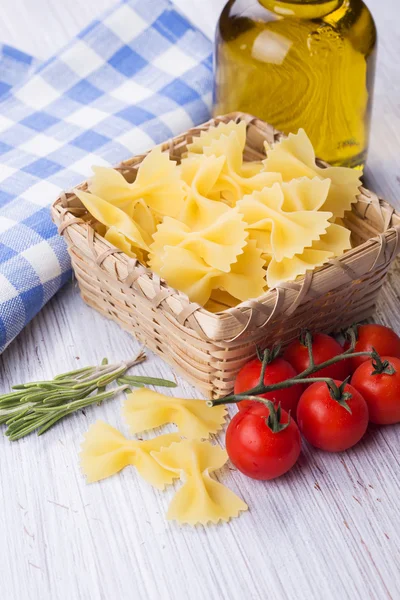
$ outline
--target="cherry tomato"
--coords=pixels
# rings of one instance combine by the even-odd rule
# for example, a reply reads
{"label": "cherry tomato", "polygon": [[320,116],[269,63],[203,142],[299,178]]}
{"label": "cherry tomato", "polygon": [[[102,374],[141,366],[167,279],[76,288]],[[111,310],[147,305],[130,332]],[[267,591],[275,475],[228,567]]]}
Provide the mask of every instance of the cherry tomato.
{"label": "cherry tomato", "polygon": [[[343,348],[335,339],[328,335],[320,333],[312,334],[312,345],[314,360],[316,365],[321,363],[343,353]],[[291,363],[299,374],[309,367],[309,361],[308,350],[301,340],[296,340],[289,345],[286,349],[283,356],[287,361]],[[350,374],[350,370],[348,360],[343,360],[329,367],[324,368],[316,372],[312,377],[327,377],[344,381]]]}
{"label": "cherry tomato", "polygon": [[[368,405],[369,411],[369,419],[372,423],[383,425],[396,423],[400,422],[400,359],[396,357],[381,357],[382,364],[388,363],[381,373],[374,374],[377,365],[370,359],[359,366],[352,377],[351,384],[354,387],[361,393]],[[395,370],[394,374],[390,372],[390,367]]]}
{"label": "cherry tomato", "polygon": [[[301,383],[296,385],[282,390],[278,390],[261,395],[261,397],[271,400],[277,406],[281,404],[282,409],[288,412],[290,411],[295,418],[298,401],[305,388]],[[234,392],[236,394],[244,393],[253,388],[259,383],[262,365],[261,361],[257,358],[246,364],[240,371],[235,381]],[[291,364],[282,358],[276,358],[268,364],[265,372],[264,381],[266,385],[274,384],[294,377],[297,373]],[[254,404],[260,404],[254,401],[244,400],[238,404],[239,410],[243,410]]]}
{"label": "cherry tomato", "polygon": [[[380,356],[388,356],[400,358],[400,337],[392,330],[385,326],[377,324],[366,324],[357,327],[358,338],[354,350],[356,352],[369,352],[374,348]],[[362,356],[350,359],[350,364],[351,372],[353,372],[363,363],[369,360],[369,356]],[[345,342],[345,349],[349,349],[350,343]]]}
{"label": "cherry tomato", "polygon": [[[343,391],[351,396],[347,401],[350,412],[336,400],[332,396],[330,390],[325,382],[316,382],[309,386],[300,398],[297,415],[300,430],[309,443],[320,449],[332,452],[338,452],[346,450],[356,444],[364,435],[368,425],[368,405],[362,396],[353,386],[346,384]],[[340,386],[341,382],[336,380],[336,385]]]}
{"label": "cherry tomato", "polygon": [[280,424],[290,423],[285,429],[275,432],[268,426],[269,408],[260,403],[256,403],[246,409],[237,413],[230,422],[226,434],[226,448],[231,461],[244,474],[254,479],[263,480],[269,480],[279,477],[292,468],[297,461],[301,450],[301,437],[295,421],[289,417],[288,412],[281,410]]}

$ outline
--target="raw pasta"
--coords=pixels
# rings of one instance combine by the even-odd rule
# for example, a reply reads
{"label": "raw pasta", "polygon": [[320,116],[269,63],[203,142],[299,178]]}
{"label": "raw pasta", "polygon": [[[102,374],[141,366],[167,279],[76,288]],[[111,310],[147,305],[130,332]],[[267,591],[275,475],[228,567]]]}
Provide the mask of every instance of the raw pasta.
{"label": "raw pasta", "polygon": [[250,240],[243,252],[238,258],[237,262],[232,265],[231,270],[228,274],[221,274],[214,283],[214,287],[223,290],[233,297],[243,301],[250,299],[257,298],[264,293],[266,285],[264,268],[265,260],[262,256],[262,251],[258,248],[255,241]]}
{"label": "raw pasta", "polygon": [[205,148],[209,147],[213,140],[218,139],[223,135],[228,136],[233,132],[236,133],[238,146],[243,150],[246,142],[246,125],[245,121],[241,121],[238,123],[233,120],[227,123],[221,122],[218,125],[200,133],[200,136],[193,138],[192,143],[187,146],[189,154],[191,153],[203,155]]}
{"label": "raw pasta", "polygon": [[209,147],[205,148],[204,152],[206,156],[224,157],[225,160],[221,175],[213,189],[220,191],[222,196],[230,201],[232,206],[245,195],[272,185],[274,183],[282,181],[282,177],[279,173],[265,172],[251,173],[249,167],[243,169],[243,150],[238,143],[238,137],[234,131],[228,136],[222,136],[218,139],[213,140]]}
{"label": "raw pasta", "polygon": [[214,157],[208,157],[203,160],[193,159],[184,160],[181,165],[181,175],[186,184],[186,197],[181,207],[179,218],[180,221],[185,224],[192,230],[200,230],[209,226],[225,213],[229,212],[229,207],[220,201],[220,193],[213,194],[212,189],[220,174],[223,166],[224,160],[222,156],[219,160]]}
{"label": "raw pasta", "polygon": [[310,179],[305,177],[294,179],[289,182],[285,182],[280,185],[283,193],[284,199],[282,206],[282,210],[286,212],[301,211],[316,211],[321,209],[325,204],[329,191],[331,182],[328,178],[324,180],[317,177]]}
{"label": "raw pasta", "polygon": [[169,285],[186,293],[191,301],[203,305],[208,301],[214,289],[223,289],[231,295],[241,300],[256,298],[263,293],[266,284],[264,268],[265,260],[262,256],[262,251],[252,240],[247,243],[242,254],[239,255],[237,261],[231,265],[230,273],[225,273],[210,266],[194,252],[178,246],[167,246],[162,254],[154,255],[150,261],[151,268],[167,281]]}
{"label": "raw pasta", "polygon": [[94,167],[94,175],[89,185],[89,193],[77,189],[76,193],[96,221],[94,226],[99,235],[129,256],[135,257],[174,288],[186,294],[190,300],[212,312],[219,312],[235,306],[240,302],[259,297],[268,289],[305,274],[307,270],[322,266],[328,259],[341,255],[350,248],[349,231],[344,227],[337,229],[332,225],[342,223],[342,216],[356,199],[360,182],[358,173],[351,169],[339,167],[320,168],[316,165],[314,149],[303,129],[270,147],[266,144],[267,157],[265,161],[244,162],[247,126],[245,121],[229,121],[203,131],[190,142],[179,166],[159,146],[148,154],[139,167],[135,181],[131,183],[119,172],[111,168]]}
{"label": "raw pasta", "polygon": [[203,306],[209,300],[216,279],[222,273],[218,270],[210,266],[193,251],[180,247],[167,246],[162,254],[152,255],[150,259],[150,265],[153,271],[165,279],[170,286],[185,293],[191,301]]}
{"label": "raw pasta", "polygon": [[121,250],[128,256],[133,257],[138,256],[139,260],[143,260],[143,253],[137,249],[134,252],[132,245],[126,237],[121,233],[117,230],[115,226],[110,226],[107,230],[104,235],[105,239],[117,248]]}
{"label": "raw pasta", "polygon": [[76,190],[75,193],[93,217],[103,224],[109,227],[113,226],[118,232],[124,235],[133,246],[149,252],[149,245],[151,242],[151,238],[148,233],[143,230],[122,210],[99,197],[91,193],[85,192],[81,190]]}
{"label": "raw pasta", "polygon": [[153,237],[154,242],[150,248],[152,253],[161,253],[165,246],[171,246],[185,248],[191,251],[201,258],[210,266],[228,273],[231,265],[243,251],[248,235],[242,215],[238,211],[232,210],[223,214],[212,224],[200,231],[193,231],[186,225],[175,219],[166,217],[158,227],[157,232]]}
{"label": "raw pasta", "polygon": [[243,163],[243,155],[246,139],[246,124],[243,120],[238,123],[232,121],[227,124],[223,123],[201,134],[200,138],[195,139],[192,144],[188,145],[189,155],[193,159],[193,154],[198,155],[198,162],[204,161],[207,157],[211,158],[215,157],[219,160],[224,159],[218,178],[213,180],[212,192],[220,193],[221,199],[226,201],[232,206],[246,194],[271,186],[275,182],[283,181],[279,173],[264,172],[259,163]]}
{"label": "raw pasta", "polygon": [[222,311],[228,308],[236,306],[240,301],[229,294],[225,291],[216,289],[217,290],[213,290],[209,300],[205,306],[206,310],[214,313]]}
{"label": "raw pasta", "polygon": [[89,187],[92,193],[118,206],[130,214],[130,204],[142,198],[148,206],[158,215],[178,216],[185,196],[184,186],[180,175],[180,171],[175,162],[170,160],[168,153],[162,152],[161,147],[157,146],[148,154],[138,168],[136,179],[133,183],[128,183],[122,175],[113,169],[98,167],[93,169],[95,174]]}
{"label": "raw pasta", "polygon": [[303,252],[289,259],[283,259],[280,263],[273,259],[269,263],[267,271],[267,283],[270,288],[275,287],[281,283],[294,280],[300,275],[304,275],[307,270],[312,270],[322,265],[328,260],[333,257],[342,255],[347,250],[351,249],[350,236],[350,231],[344,227],[336,224],[331,224],[324,235],[319,240],[314,242],[310,248],[305,248]]}
{"label": "raw pasta", "polygon": [[82,445],[80,456],[81,468],[90,484],[113,475],[129,465],[133,465],[142,478],[158,489],[164,489],[166,485],[171,483],[176,476],[173,472],[162,467],[159,462],[155,460],[151,453],[180,441],[180,436],[176,434],[165,434],[149,440],[142,441],[126,439],[119,431],[102,421],[98,421],[89,428]]}
{"label": "raw pasta", "polygon": [[342,217],[345,211],[350,210],[359,192],[361,171],[343,167],[332,167],[322,168],[316,165],[315,154],[312,144],[305,131],[301,128],[297,134],[291,134],[274,145],[272,149],[266,144],[267,159],[263,162],[267,171],[278,172],[282,175],[284,181],[288,182],[295,178],[304,177],[313,178],[317,175],[322,178],[331,180],[331,184],[326,202],[322,208],[327,211],[332,212],[334,218]]}
{"label": "raw pasta", "polygon": [[219,469],[226,463],[228,457],[226,451],[218,446],[213,446],[209,442],[193,441],[182,441],[158,452],[153,452],[152,456],[163,468],[169,470],[185,481],[178,491],[170,504],[167,514],[168,519],[191,525],[223,522],[238,516],[240,512],[248,509],[247,505],[235,494],[225,486],[211,478],[210,473]]}
{"label": "raw pasta", "polygon": [[312,218],[307,210],[288,212],[283,211],[284,196],[281,185],[277,183],[271,187],[247,196],[237,203],[238,209],[244,216],[250,235],[250,239],[254,239],[263,253],[272,254],[278,262],[285,258],[292,258],[295,254],[300,253],[314,241],[319,239],[329,226],[329,220],[332,216],[331,212],[313,211]]}
{"label": "raw pasta", "polygon": [[123,414],[129,426],[131,433],[135,434],[170,423],[175,423],[182,435],[190,439],[208,438],[210,434],[215,434],[221,429],[225,421],[226,411],[225,407],[221,406],[209,408],[204,400],[195,400],[181,399],[168,396],[146,389],[140,389],[128,395],[123,408]]}

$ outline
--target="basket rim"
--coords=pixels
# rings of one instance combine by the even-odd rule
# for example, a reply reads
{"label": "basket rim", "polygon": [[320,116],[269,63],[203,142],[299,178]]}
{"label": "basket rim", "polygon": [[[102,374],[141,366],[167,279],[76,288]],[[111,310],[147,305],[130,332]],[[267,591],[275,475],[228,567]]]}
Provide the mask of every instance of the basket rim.
{"label": "basket rim", "polygon": [[[85,221],[76,213],[89,214],[86,210],[70,210],[67,203],[77,198],[73,190],[61,193],[51,207],[53,220],[59,225],[58,229],[61,236],[70,226],[76,231],[86,229],[86,239],[90,236],[94,251],[95,246],[106,247],[99,255],[95,252],[96,262],[101,263],[111,256],[118,263],[124,264],[130,273],[134,273],[134,280],[145,277],[152,283],[156,280],[158,289],[164,290],[166,294],[165,299],[176,299],[184,307],[180,319],[183,326],[194,313],[201,320],[205,319],[210,323],[221,325],[233,319],[235,323],[241,322],[243,326],[240,334],[227,341],[234,341],[249,328],[253,310],[264,306],[265,322],[256,326],[261,327],[266,325],[274,313],[282,291],[287,292],[289,296],[295,294],[292,311],[300,304],[311,284],[310,280],[317,279],[331,270],[333,276],[335,269],[344,270],[349,276],[358,274],[351,268],[360,256],[378,245],[378,258],[382,255],[384,265],[392,261],[399,251],[400,241],[400,214],[386,201],[367,188],[361,186],[357,202],[353,204],[352,211],[365,221],[370,210],[374,211],[374,215],[380,217],[382,224],[382,231],[356,246],[341,256],[330,260],[320,267],[309,271],[304,275],[297,277],[295,281],[284,283],[269,289],[262,296],[239,303],[236,307],[227,307],[224,311],[211,312],[198,304],[190,301],[186,294],[169,286],[165,280],[160,278],[149,268],[125,254],[96,232],[89,221]],[[201,125],[172,138],[163,144],[163,151],[169,151],[184,139],[186,143],[190,137],[201,132],[216,124],[239,119],[246,121],[248,126],[253,125],[270,133],[278,140],[284,135],[264,121],[246,113],[235,112],[216,117]],[[121,162],[113,168],[123,172],[137,167],[152,149]],[[394,248],[388,261],[384,251],[388,243],[394,244]],[[87,179],[73,189],[86,189],[90,179]],[[379,260],[374,260],[370,269],[378,268]],[[320,166],[329,166],[326,162],[318,160]],[[349,277],[349,282],[356,277]],[[192,326],[194,319],[189,319]]]}

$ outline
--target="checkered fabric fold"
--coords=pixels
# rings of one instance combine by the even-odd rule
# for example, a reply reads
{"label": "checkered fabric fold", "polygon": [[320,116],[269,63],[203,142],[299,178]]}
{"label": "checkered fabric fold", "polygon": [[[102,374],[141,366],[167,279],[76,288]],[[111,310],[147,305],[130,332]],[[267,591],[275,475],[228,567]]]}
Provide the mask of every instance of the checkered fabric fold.
{"label": "checkered fabric fold", "polygon": [[7,46],[0,46],[0,353],[71,276],[69,258],[64,244],[51,221],[48,207],[62,189],[69,189],[90,175],[92,165],[112,165],[206,120],[210,112],[212,76],[211,43],[165,0],[133,0],[123,2],[87,28],[54,58],[39,66],[33,58]]}

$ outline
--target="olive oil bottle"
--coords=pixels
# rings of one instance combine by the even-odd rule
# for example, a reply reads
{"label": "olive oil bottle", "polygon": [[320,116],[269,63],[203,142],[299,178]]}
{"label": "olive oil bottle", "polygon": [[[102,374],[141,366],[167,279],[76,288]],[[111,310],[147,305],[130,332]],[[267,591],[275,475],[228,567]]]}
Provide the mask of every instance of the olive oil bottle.
{"label": "olive oil bottle", "polygon": [[374,82],[377,37],[375,25],[370,12],[362,0],[229,0],[221,15],[216,35],[215,66],[214,114],[241,111],[256,115],[286,133],[295,132],[302,126],[312,140],[317,155],[334,165],[360,167],[364,165],[367,153]]}

